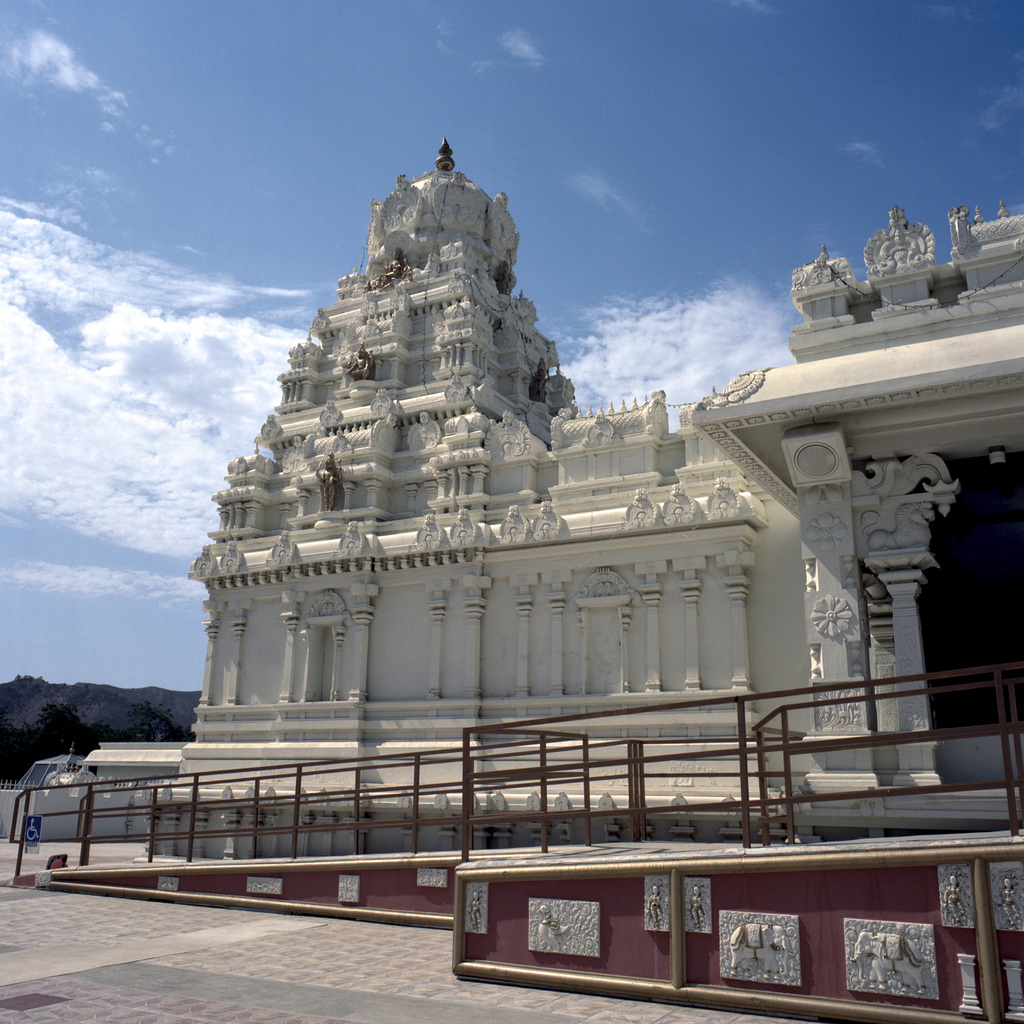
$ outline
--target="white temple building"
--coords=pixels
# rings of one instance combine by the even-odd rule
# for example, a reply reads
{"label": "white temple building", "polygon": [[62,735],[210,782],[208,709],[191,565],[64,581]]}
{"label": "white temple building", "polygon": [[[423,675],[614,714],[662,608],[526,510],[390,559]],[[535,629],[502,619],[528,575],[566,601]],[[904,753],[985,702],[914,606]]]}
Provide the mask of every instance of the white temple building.
{"label": "white temple building", "polygon": [[[704,709],[658,716],[659,705],[733,692],[755,692],[1020,659],[1019,589],[1024,567],[1024,489],[1015,489],[1024,457],[1024,216],[969,217],[966,205],[950,210],[951,263],[936,263],[934,234],[896,206],[865,248],[866,278],[826,252],[794,272],[792,297],[802,317],[790,341],[794,365],[750,371],[701,401],[656,392],[596,410],[576,408],[573,386],[514,276],[519,236],[503,193],[492,198],[455,168],[446,142],[433,169],[371,204],[368,268],[339,279],[335,303],[318,311],[307,338],[291,350],[278,404],[256,436],[256,453],[233,459],[215,501],[220,521],[189,574],[207,587],[207,659],[194,742],[182,751],[185,770],[384,753],[458,743],[465,725],[649,704],[652,711],[629,725],[643,735],[728,736],[737,728],[730,714]],[[959,757],[912,746],[895,764],[865,755],[813,765],[807,782],[824,787],[857,778],[926,782],[965,771]],[[878,721],[850,703],[848,716],[807,716],[809,730],[913,730],[943,715],[961,720],[971,709],[938,700],[894,700]]]}

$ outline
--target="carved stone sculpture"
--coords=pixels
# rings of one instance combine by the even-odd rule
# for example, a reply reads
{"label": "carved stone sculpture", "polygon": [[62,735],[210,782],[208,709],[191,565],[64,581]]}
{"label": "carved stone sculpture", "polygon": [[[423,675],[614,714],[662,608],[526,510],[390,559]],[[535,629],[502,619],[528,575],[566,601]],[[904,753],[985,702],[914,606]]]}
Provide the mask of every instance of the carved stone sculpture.
{"label": "carved stone sculpture", "polygon": [[712,932],[711,921],[710,877],[685,877],[683,881],[684,899],[684,922],[686,931],[697,933],[708,933]]}
{"label": "carved stone sculpture", "polygon": [[649,931],[669,931],[669,876],[649,876],[644,879],[645,892],[644,899],[644,928]]}
{"label": "carved stone sculpture", "polygon": [[545,402],[547,397],[547,369],[545,361],[542,357],[538,362],[535,370],[529,385],[529,397],[531,401],[538,402]]}
{"label": "carved stone sculpture", "polygon": [[366,286],[366,291],[379,291],[388,289],[394,286],[396,282],[410,280],[414,269],[409,265],[402,248],[396,247],[393,252],[391,260],[386,264],[384,272],[371,280]]}
{"label": "carved stone sculpture", "polygon": [[365,347],[365,342],[360,342],[359,349],[348,359],[343,368],[345,373],[354,381],[375,379],[375,360]]}
{"label": "carved stone sculpture", "polygon": [[847,919],[843,921],[847,963],[847,986],[850,991],[876,992],[921,999],[937,999],[939,995],[936,973],[936,958],[933,926],[927,924]]}
{"label": "carved stone sculpture", "polygon": [[528,904],[529,934],[528,948],[535,951],[593,957],[600,957],[600,904],[596,902],[549,899],[530,899]]}
{"label": "carved stone sculpture", "polygon": [[719,916],[720,970],[722,977],[799,987],[801,981],[799,918],[792,915],[722,911]]}
{"label": "carved stone sculpture", "polygon": [[864,251],[864,257],[869,277],[889,276],[935,264],[935,239],[930,229],[918,222],[908,223],[902,208],[894,205],[889,215],[889,230],[881,229],[868,241]]}
{"label": "carved stone sculpture", "polygon": [[465,929],[467,933],[486,934],[487,930],[488,910],[488,883],[469,883],[466,888],[466,904]]}
{"label": "carved stone sculpture", "polygon": [[336,462],[332,452],[317,471],[316,476],[320,484],[322,500],[322,510],[326,512],[332,512],[336,510],[337,504],[341,489],[342,477],[341,471]]}
{"label": "carved stone sculpture", "polygon": [[938,883],[942,924],[947,927],[974,927],[974,918],[973,888],[970,870],[968,864],[943,864],[937,866]]}
{"label": "carved stone sculpture", "polygon": [[1024,931],[1024,869],[1018,861],[989,864],[993,912],[997,930],[1014,931]]}

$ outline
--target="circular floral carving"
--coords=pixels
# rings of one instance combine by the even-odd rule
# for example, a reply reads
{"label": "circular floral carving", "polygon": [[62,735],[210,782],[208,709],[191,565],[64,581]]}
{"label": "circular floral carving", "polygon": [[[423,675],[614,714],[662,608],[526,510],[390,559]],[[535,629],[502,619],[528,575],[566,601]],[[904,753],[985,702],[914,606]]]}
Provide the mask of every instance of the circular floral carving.
{"label": "circular floral carving", "polygon": [[848,602],[843,598],[836,598],[828,594],[814,603],[811,614],[811,622],[814,627],[821,635],[832,639],[836,639],[850,630],[854,613]]}
{"label": "circular floral carving", "polygon": [[808,526],[805,532],[805,537],[809,544],[817,545],[823,552],[833,551],[846,535],[848,529],[842,519],[830,512],[822,512]]}

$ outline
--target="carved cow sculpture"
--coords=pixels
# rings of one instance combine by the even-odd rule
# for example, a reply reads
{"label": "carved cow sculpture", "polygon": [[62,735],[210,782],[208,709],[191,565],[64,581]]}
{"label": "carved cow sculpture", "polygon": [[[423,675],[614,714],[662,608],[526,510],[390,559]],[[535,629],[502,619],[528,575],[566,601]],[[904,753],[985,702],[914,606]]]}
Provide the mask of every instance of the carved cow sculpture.
{"label": "carved cow sculpture", "polygon": [[787,954],[785,930],[779,925],[770,925],[757,922],[746,922],[734,930],[730,936],[731,964],[733,970],[748,960],[762,963],[765,971],[771,973],[779,973],[781,969],[780,958]]}
{"label": "carved cow sculpture", "polygon": [[922,974],[923,960],[917,946],[902,933],[875,933],[863,931],[858,934],[852,950],[851,961],[859,964],[862,977],[889,990],[894,980],[900,986],[917,992],[926,988]]}

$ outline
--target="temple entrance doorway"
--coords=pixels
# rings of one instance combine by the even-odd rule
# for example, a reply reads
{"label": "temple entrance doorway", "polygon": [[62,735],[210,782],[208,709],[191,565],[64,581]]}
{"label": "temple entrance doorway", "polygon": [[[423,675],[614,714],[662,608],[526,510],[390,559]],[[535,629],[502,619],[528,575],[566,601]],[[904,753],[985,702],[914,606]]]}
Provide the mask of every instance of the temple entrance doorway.
{"label": "temple entrance doorway", "polygon": [[[940,566],[929,572],[919,600],[927,671],[934,672],[1024,660],[1024,631],[1021,627],[1024,599],[1024,453],[1007,453],[1003,463],[986,457],[946,461],[952,475],[963,487],[947,517],[933,520],[931,548]],[[996,703],[970,694],[943,694],[938,686],[931,702],[936,728],[996,722]]]}

